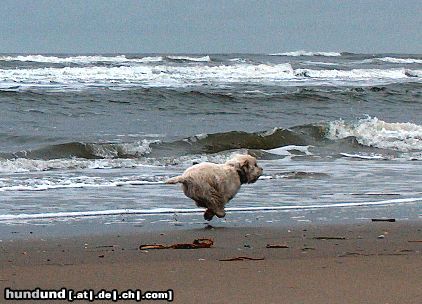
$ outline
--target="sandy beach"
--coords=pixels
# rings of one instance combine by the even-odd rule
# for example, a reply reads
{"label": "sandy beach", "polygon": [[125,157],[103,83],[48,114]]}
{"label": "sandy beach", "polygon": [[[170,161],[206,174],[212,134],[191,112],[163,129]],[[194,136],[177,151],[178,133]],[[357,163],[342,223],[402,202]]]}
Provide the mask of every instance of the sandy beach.
{"label": "sandy beach", "polygon": [[[135,228],[131,231],[90,235],[89,233],[69,237],[42,235],[36,232],[21,232],[19,238],[8,237],[0,242],[0,284],[2,291],[2,303],[6,302],[3,291],[7,287],[11,289],[72,289],[76,291],[91,289],[95,291],[115,289],[120,292],[130,289],[144,291],[173,291],[173,303],[416,303],[422,303],[421,275],[422,223],[418,221],[375,222],[369,220],[347,225],[318,225],[307,223],[294,226],[242,227],[220,227],[216,224],[200,229],[181,229],[169,231],[144,231]],[[212,239],[214,243],[210,248],[192,249],[157,249],[139,250],[140,245],[159,244],[169,246],[179,243],[189,243],[202,238]],[[105,300],[96,300],[95,303],[111,303]],[[21,235],[27,233],[28,237]]]}
{"label": "sandy beach", "polygon": [[422,1],[217,1],[126,1],[2,0],[0,10],[0,303],[120,303],[243,304],[422,304],[422,50],[421,45]]}

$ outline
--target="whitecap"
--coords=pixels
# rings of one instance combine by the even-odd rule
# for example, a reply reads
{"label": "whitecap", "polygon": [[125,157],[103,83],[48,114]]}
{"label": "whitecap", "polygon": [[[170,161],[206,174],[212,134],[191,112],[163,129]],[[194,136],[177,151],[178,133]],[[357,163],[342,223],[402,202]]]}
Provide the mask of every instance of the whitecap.
{"label": "whitecap", "polygon": [[132,59],[133,61],[137,61],[143,63],[150,63],[159,62],[163,61],[163,57],[161,56],[147,56],[139,59],[138,60]]}
{"label": "whitecap", "polygon": [[0,186],[0,192],[21,191],[27,191],[34,192],[58,189],[79,188],[104,188],[139,185],[162,184],[169,177],[165,176],[140,176],[130,176],[111,178],[96,176],[46,176],[39,178],[19,178],[15,179],[11,178],[6,181],[3,181]]}
{"label": "whitecap", "polygon": [[341,53],[337,52],[313,52],[309,51],[299,50],[300,51],[285,52],[281,53],[277,53],[269,54],[271,56],[288,56],[292,57],[309,56],[315,56],[332,57],[336,57],[341,56]]}
{"label": "whitecap", "polygon": [[320,79],[345,80],[368,80],[372,79],[376,80],[385,79],[383,80],[394,79],[407,79],[406,70],[401,68],[397,69],[359,69],[345,70],[329,69],[325,70],[305,69],[298,69],[294,70],[294,74],[299,77],[308,77]]}
{"label": "whitecap", "polygon": [[249,62],[245,59],[243,58],[233,58],[228,60],[231,62],[244,63],[245,63]]}
{"label": "whitecap", "polygon": [[354,158],[368,160],[381,160],[386,159],[384,156],[375,154],[368,155],[364,154],[357,154],[345,153],[341,153],[339,154],[345,157],[352,158]]}
{"label": "whitecap", "polygon": [[[293,79],[293,70],[290,64],[279,64],[275,65],[261,64],[257,65],[249,64],[237,64],[229,66],[224,65],[214,66],[203,66],[139,65],[112,67],[99,66],[89,67],[39,68],[17,69],[0,69],[1,84],[20,84],[20,88],[46,88],[81,89],[89,87],[131,87],[135,86],[150,87],[182,87],[190,85],[213,82],[222,84],[226,83],[247,81],[252,82],[273,81],[289,79]],[[55,82],[51,83],[52,78]]]}
{"label": "whitecap", "polygon": [[422,64],[422,60],[421,59],[407,58],[402,58],[388,57],[385,57],[381,58],[376,58],[373,60],[377,60],[390,63],[405,64]]}
{"label": "whitecap", "polygon": [[84,66],[33,68],[9,69],[0,69],[0,87],[12,90],[40,89],[54,91],[67,90],[82,90],[95,87],[113,89],[124,89],[136,87],[182,87],[197,86],[205,84],[211,84],[223,87],[232,83],[275,84],[281,83],[286,86],[299,85],[316,85],[323,84],[344,85],[361,83],[365,85],[372,85],[382,83],[413,81],[420,81],[421,70],[407,70],[403,68],[395,69],[359,69],[345,70],[293,69],[289,63],[273,64],[260,64],[238,63],[227,65],[172,65],[159,62],[155,64],[142,63],[118,66]]}
{"label": "whitecap", "polygon": [[[0,173],[11,173],[34,172],[65,170],[105,169],[131,168],[146,167],[162,167],[176,165],[189,166],[195,163],[206,162],[221,163],[225,162],[236,154],[246,154],[247,150],[242,149],[221,152],[214,154],[195,154],[179,156],[171,156],[156,158],[148,157],[148,153],[140,157],[128,158],[110,158],[96,159],[74,158],[62,158],[46,160],[40,159],[17,158],[13,159],[0,159]],[[114,151],[102,150],[98,150],[97,153],[109,157],[115,157]],[[206,138],[206,135],[198,135],[198,137],[193,137],[187,140],[197,141],[201,138]],[[143,152],[144,146],[135,146],[128,149],[135,149],[135,154],[139,147]]]}
{"label": "whitecap", "polygon": [[42,55],[21,55],[17,56],[0,56],[0,61],[17,61],[28,62],[51,63],[75,63],[84,64],[100,62],[120,62],[131,61],[123,55],[109,56],[76,56],[62,57]]}
{"label": "whitecap", "polygon": [[288,145],[286,146],[280,147],[268,150],[262,150],[264,151],[268,153],[269,153],[282,156],[288,156],[295,155],[290,152],[292,151],[298,151],[305,154],[306,155],[313,155],[310,151],[309,153],[309,148],[311,148],[311,146],[304,146],[292,145]]}
{"label": "whitecap", "polygon": [[211,60],[210,56],[209,55],[205,56],[198,57],[184,56],[168,56],[166,57],[172,60],[182,60],[186,61],[201,62],[210,62]]}
{"label": "whitecap", "polygon": [[344,65],[344,63],[329,62],[313,61],[304,61],[303,64],[310,65],[328,66],[335,66]]}
{"label": "whitecap", "polygon": [[163,56],[147,56],[140,58],[128,58],[124,55],[104,56],[99,55],[85,56],[84,55],[64,57],[53,56],[43,55],[19,55],[17,56],[0,56],[0,61],[14,61],[29,62],[65,64],[73,63],[76,64],[84,64],[107,63],[131,63],[129,62],[138,63],[151,63],[163,61]]}
{"label": "whitecap", "polygon": [[354,123],[350,123],[340,120],[330,122],[326,137],[332,140],[341,139],[352,136],[362,145],[385,149],[390,149],[403,152],[422,150],[422,126],[410,122],[400,123],[389,123],[381,120],[375,117],[367,117]]}
{"label": "whitecap", "polygon": [[92,144],[91,146],[93,150],[93,154],[98,157],[105,158],[115,158],[121,155],[129,155],[133,157],[149,154],[151,151],[150,144],[155,143],[160,143],[160,140],[150,140],[145,139],[132,143],[110,144],[111,145],[103,144]]}
{"label": "whitecap", "polygon": [[412,70],[409,69],[405,70],[405,75],[409,77],[415,78],[422,77],[422,70]]}
{"label": "whitecap", "polygon": [[135,159],[96,159],[94,160],[77,158],[67,159],[59,159],[45,160],[35,159],[18,158],[14,159],[0,160],[0,173],[11,173],[34,172],[57,170],[95,169],[118,168],[129,168],[138,167],[146,165],[141,160]]}

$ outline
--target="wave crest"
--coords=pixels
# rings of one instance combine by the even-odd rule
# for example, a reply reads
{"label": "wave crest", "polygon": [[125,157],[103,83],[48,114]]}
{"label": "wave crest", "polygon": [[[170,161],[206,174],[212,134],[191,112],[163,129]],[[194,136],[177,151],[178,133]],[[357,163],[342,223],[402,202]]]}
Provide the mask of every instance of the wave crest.
{"label": "wave crest", "polygon": [[19,55],[17,56],[0,56],[0,61],[10,61],[31,62],[40,63],[63,64],[83,64],[112,63],[118,64],[131,63],[149,63],[160,62],[164,60],[164,56],[145,56],[138,58],[128,58],[124,55],[104,56],[99,55],[87,56],[82,55],[78,56],[72,56],[64,57],[41,55]]}
{"label": "wave crest", "polygon": [[377,118],[367,117],[366,119],[362,119],[354,123],[348,123],[342,120],[333,121],[329,123],[329,127],[327,131],[327,138],[334,140],[350,137],[355,137],[358,142],[363,145],[373,147],[384,149],[390,149],[403,152],[422,150],[422,126],[411,123],[390,123],[380,120]]}
{"label": "wave crest", "polygon": [[404,58],[388,57],[385,57],[381,58],[376,58],[373,60],[378,60],[384,62],[402,64],[422,64],[422,60],[421,59],[409,58]]}
{"label": "wave crest", "polygon": [[339,120],[323,123],[297,126],[288,129],[278,128],[263,132],[250,133],[242,131],[237,131],[209,134],[201,134],[173,141],[147,140],[125,143],[89,143],[73,142],[48,146],[38,149],[13,153],[0,153],[0,172],[46,171],[60,169],[126,168],[142,166],[162,166],[184,164],[207,161],[221,163],[227,160],[234,153],[245,153],[247,149],[264,159],[284,158],[289,159],[299,157],[358,157],[364,159],[389,159],[420,160],[422,151],[422,126],[411,123],[388,123],[377,118],[368,117],[354,122]]}
{"label": "wave crest", "polygon": [[286,56],[293,57],[308,56],[312,56],[331,57],[335,57],[342,56],[342,54],[338,52],[314,52],[302,50],[298,50],[300,51],[285,52],[281,53],[277,53],[269,54],[271,56]]}
{"label": "wave crest", "polygon": [[127,59],[125,55],[109,56],[82,56],[84,55],[78,56],[60,57],[56,56],[36,55],[21,55],[17,56],[0,56],[0,61],[16,61],[27,62],[50,63],[68,63],[85,64],[103,62],[113,62],[111,63],[131,61]]}
{"label": "wave crest", "polygon": [[210,62],[211,60],[210,56],[208,55],[199,57],[183,56],[167,56],[168,59],[178,61],[184,61],[201,62]]}
{"label": "wave crest", "polygon": [[[173,88],[199,86],[210,83],[217,86],[238,83],[295,86],[336,85],[350,85],[355,86],[360,83],[364,85],[370,85],[399,82],[420,82],[421,70],[400,68],[380,69],[356,69],[348,70],[326,69],[294,69],[290,63],[272,64],[260,64],[238,63],[227,65],[168,65],[159,63],[159,64],[145,64],[114,66],[76,66],[16,69],[0,69],[1,76],[0,89],[16,91],[21,91],[38,89],[45,90],[81,90],[94,88],[127,89],[139,87],[144,88],[158,87]],[[157,60],[149,58],[148,60]]]}
{"label": "wave crest", "polygon": [[103,159],[128,158],[136,158],[147,154],[151,152],[150,144],[159,142],[159,140],[148,140],[144,139],[144,140],[131,143],[90,143],[72,142],[61,144],[53,145],[38,149],[27,151],[22,151],[12,154],[16,158],[41,159],[47,160],[63,158]]}

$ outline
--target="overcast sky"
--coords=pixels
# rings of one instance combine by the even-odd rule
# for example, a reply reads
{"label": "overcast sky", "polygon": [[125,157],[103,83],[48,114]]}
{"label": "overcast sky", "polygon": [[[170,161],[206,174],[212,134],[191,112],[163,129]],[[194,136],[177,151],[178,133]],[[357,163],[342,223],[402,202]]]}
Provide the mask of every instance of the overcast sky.
{"label": "overcast sky", "polygon": [[397,52],[404,53],[422,53],[422,0],[371,1],[323,0],[260,1],[210,0],[198,1],[176,0],[161,1],[157,0],[146,1],[142,0],[0,0],[0,52],[25,53],[234,53],[271,53],[297,50],[318,51],[345,51],[365,53]]}

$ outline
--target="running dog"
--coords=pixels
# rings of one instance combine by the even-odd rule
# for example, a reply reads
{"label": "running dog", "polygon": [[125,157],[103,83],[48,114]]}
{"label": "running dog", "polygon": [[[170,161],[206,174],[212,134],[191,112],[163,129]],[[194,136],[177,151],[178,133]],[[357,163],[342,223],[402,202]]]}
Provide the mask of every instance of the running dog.
{"label": "running dog", "polygon": [[256,182],[263,172],[262,168],[258,166],[257,162],[255,157],[248,155],[242,155],[238,154],[223,164],[218,164],[206,162],[194,165],[186,170],[182,175],[171,178],[165,182],[168,184],[174,184],[181,183],[185,195],[195,201],[197,206],[205,208],[204,218],[210,222],[214,215],[222,219],[225,215],[225,205],[236,195],[242,184]]}

